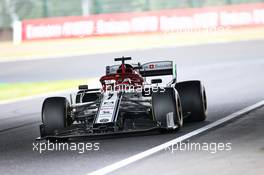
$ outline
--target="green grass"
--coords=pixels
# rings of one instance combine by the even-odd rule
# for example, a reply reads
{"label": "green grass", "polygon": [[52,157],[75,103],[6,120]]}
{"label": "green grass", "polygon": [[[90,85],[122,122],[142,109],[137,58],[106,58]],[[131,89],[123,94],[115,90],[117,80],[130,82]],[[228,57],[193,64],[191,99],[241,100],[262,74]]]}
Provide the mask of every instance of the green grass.
{"label": "green grass", "polygon": [[59,91],[76,88],[77,89],[79,84],[87,84],[91,83],[96,80],[94,79],[91,79],[87,80],[67,80],[59,81],[39,82],[11,83],[0,83],[0,101],[15,99],[16,99],[29,96],[42,94],[46,93]]}

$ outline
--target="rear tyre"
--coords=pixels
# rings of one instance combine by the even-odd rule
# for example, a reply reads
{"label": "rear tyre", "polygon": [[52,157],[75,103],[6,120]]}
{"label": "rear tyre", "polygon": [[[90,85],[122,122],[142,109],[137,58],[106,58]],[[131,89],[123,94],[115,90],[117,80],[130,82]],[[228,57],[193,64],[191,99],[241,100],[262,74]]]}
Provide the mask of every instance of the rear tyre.
{"label": "rear tyre", "polygon": [[42,108],[42,120],[43,126],[42,135],[45,136],[49,135],[53,135],[56,130],[58,130],[62,129],[71,124],[69,118],[67,114],[67,112],[69,108],[69,103],[67,99],[63,97],[52,97],[44,100]]}
{"label": "rear tyre", "polygon": [[184,81],[186,82],[181,82],[177,83],[175,87],[177,90],[180,96],[182,106],[183,114],[187,116],[188,116],[185,120],[185,121],[196,122],[200,122],[206,120],[207,116],[207,101],[205,89],[201,82],[199,81]]}
{"label": "rear tyre", "polygon": [[181,104],[179,96],[177,92],[174,88],[165,88],[164,90],[160,90],[157,92],[153,92],[152,95],[152,112],[155,120],[159,123],[160,123],[162,129],[161,130],[162,133],[170,131],[174,129],[169,129],[167,126],[167,114],[172,112],[173,114],[174,123],[176,127],[177,130],[181,128],[183,124],[183,118]]}

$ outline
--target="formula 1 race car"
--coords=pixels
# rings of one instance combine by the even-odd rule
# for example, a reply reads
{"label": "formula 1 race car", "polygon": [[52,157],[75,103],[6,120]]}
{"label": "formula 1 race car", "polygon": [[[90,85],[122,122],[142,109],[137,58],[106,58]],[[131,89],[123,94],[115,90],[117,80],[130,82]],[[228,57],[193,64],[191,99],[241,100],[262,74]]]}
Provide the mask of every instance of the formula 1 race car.
{"label": "formula 1 race car", "polygon": [[[131,57],[123,57],[114,59],[122,64],[106,67],[106,75],[102,76],[100,80],[102,87],[98,89],[89,89],[87,85],[80,85],[78,92],[71,96],[70,100],[64,97],[51,97],[44,100],[42,108],[42,123],[40,126],[40,139],[65,139],[75,137],[88,137],[103,135],[125,134],[157,130],[163,133],[178,130],[183,126],[183,122],[195,122],[204,121],[207,116],[207,103],[205,89],[202,83],[198,80],[193,81],[177,82],[176,64],[171,61],[165,61],[151,62],[143,64],[127,64],[126,61],[131,60]],[[162,81],[160,78],[166,76],[170,76],[170,81],[165,85],[161,85]],[[160,77],[155,79],[151,79],[150,83],[146,80],[152,77]]]}

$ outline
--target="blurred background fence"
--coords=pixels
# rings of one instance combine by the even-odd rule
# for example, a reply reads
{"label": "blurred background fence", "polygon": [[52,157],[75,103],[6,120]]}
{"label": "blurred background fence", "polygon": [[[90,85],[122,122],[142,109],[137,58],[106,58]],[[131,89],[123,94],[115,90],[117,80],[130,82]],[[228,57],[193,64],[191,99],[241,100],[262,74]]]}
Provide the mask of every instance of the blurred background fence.
{"label": "blurred background fence", "polygon": [[93,14],[111,13],[124,12],[136,12],[157,10],[164,9],[187,8],[199,7],[210,6],[216,6],[230,4],[253,3],[260,2],[264,2],[264,0],[0,0],[0,28],[9,28],[11,25],[13,20],[19,20],[37,18],[41,18],[63,16],[77,16]]}
{"label": "blurred background fence", "polygon": [[0,0],[0,41],[12,39],[12,25],[14,21],[21,21],[25,19],[30,19],[43,18],[65,16],[84,16],[92,14],[117,13],[128,12],[134,12],[151,11],[165,9],[190,8],[212,6],[217,6],[233,4],[253,3],[264,2],[264,0]]}

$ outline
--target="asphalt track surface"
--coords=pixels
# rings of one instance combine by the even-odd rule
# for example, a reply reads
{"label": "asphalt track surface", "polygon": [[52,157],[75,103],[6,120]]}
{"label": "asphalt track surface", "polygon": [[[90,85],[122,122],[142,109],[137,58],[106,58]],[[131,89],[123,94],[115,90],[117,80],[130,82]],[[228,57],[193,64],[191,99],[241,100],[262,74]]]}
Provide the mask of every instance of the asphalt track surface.
{"label": "asphalt track surface", "polygon": [[[124,174],[130,175],[139,174],[147,170],[149,174],[155,175],[166,174],[170,175],[179,174],[191,175],[196,174],[219,174],[223,175],[236,174],[240,174],[261,175],[264,171],[263,163],[264,147],[264,134],[263,130],[264,116],[263,118],[264,108],[260,108],[244,116],[240,119],[226,125],[224,127],[218,128],[207,133],[176,145],[176,144],[152,156],[146,158],[128,166],[120,169],[109,174],[121,175]],[[203,149],[197,145],[204,145]]]}
{"label": "asphalt track surface", "polygon": [[[138,61],[144,62],[158,60],[175,60],[178,65],[178,73],[179,81],[195,79],[201,79],[206,86],[209,106],[207,122],[199,123],[186,124],[182,130],[176,133],[160,135],[152,134],[145,134],[133,137],[119,137],[93,140],[85,139],[77,142],[96,142],[100,143],[100,151],[88,151],[82,154],[77,151],[48,151],[41,153],[33,150],[32,142],[35,142],[35,138],[39,136],[38,127],[40,120],[40,110],[43,99],[42,98],[2,105],[0,107],[0,174],[86,174],[128,157],[185,134],[196,129],[213,122],[230,114],[264,99],[264,41],[249,41],[247,42],[240,42],[183,47],[142,50],[127,52],[53,59],[49,59],[0,63],[0,80],[3,82],[12,82],[35,81],[66,79],[96,77],[105,72],[104,67],[109,64],[113,64],[112,58],[122,56],[131,56],[135,58],[135,62]],[[126,174],[128,170],[134,173],[135,165],[139,168],[136,174],[146,174],[152,167],[156,167],[164,173],[177,174],[172,172],[172,161],[181,162],[182,167],[189,168],[189,171],[197,169],[197,165],[192,169],[189,163],[193,163],[193,157],[188,155],[194,153],[184,152],[178,153],[168,156],[168,161],[166,158],[169,153],[163,152],[158,153],[158,154],[142,160],[119,170],[115,173]],[[224,155],[212,156],[204,155],[200,153],[193,154],[205,168],[210,165],[219,163],[219,157],[223,158]],[[228,132],[220,131],[216,129],[203,134],[193,140],[199,142],[204,141],[215,141],[213,132],[217,132],[219,136],[229,134]],[[239,128],[240,124],[236,124],[237,129],[232,130],[235,134],[231,134],[229,138],[223,137],[222,142],[233,140],[231,136],[236,137],[246,132],[240,132]],[[161,168],[161,162],[167,162],[171,165],[167,168]],[[237,155],[243,149],[237,149],[228,153]],[[232,173],[232,166],[224,166],[226,172]],[[253,131],[256,124],[252,123],[247,129]],[[262,171],[259,165],[253,168],[259,168],[253,173],[257,174]],[[263,110],[260,110],[260,113],[252,116],[263,116]],[[263,124],[263,120],[257,119],[253,121]],[[258,137],[260,133],[256,131],[252,136]],[[256,154],[256,160],[262,161]],[[205,170],[199,174],[208,174]],[[247,120],[242,122],[248,123],[253,120]],[[216,170],[221,173],[218,168],[209,170]],[[227,125],[230,130],[232,125]],[[201,161],[202,157],[206,160]],[[238,142],[243,145],[244,142]],[[179,158],[175,157],[179,154]]]}

